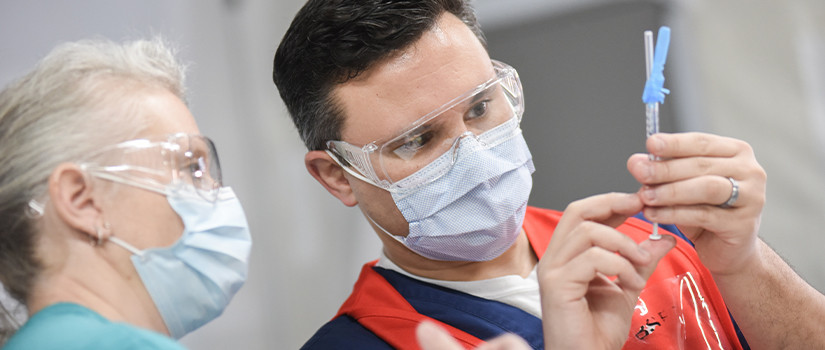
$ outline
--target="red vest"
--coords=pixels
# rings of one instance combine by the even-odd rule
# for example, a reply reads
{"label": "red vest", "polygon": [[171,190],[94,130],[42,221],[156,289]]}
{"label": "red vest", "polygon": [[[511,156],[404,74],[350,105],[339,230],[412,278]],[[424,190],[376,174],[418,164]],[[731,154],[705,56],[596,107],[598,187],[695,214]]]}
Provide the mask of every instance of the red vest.
{"label": "red vest", "polygon": [[[677,239],[677,246],[662,259],[641,294],[633,316],[629,338],[622,349],[662,349],[685,348],[707,349],[709,344],[711,348],[741,349],[734,327],[720,293],[709,272],[701,263],[693,247],[683,239]],[[445,328],[466,348],[474,348],[484,342],[461,330],[418,313],[383,277],[372,269],[376,262],[372,261],[364,266],[352,293],[339,310],[336,317],[346,314],[395,348],[402,349],[419,349],[415,336],[415,328],[422,320],[429,320]],[[523,226],[532,247],[539,258],[543,255],[562,213],[550,210],[528,207]],[[639,242],[645,240],[652,228],[651,224],[631,217],[617,229]]]}

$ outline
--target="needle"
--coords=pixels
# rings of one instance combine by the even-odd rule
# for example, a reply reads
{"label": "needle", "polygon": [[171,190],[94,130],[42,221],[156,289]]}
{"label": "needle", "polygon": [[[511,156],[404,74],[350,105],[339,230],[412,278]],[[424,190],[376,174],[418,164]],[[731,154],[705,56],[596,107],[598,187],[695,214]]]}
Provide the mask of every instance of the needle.
{"label": "needle", "polygon": [[[664,96],[670,92],[663,87],[664,80],[663,71],[668,49],[670,36],[670,29],[664,26],[659,29],[658,38],[655,51],[654,51],[652,31],[645,31],[644,34],[646,73],[647,77],[642,99],[646,106],[645,114],[646,116],[646,138],[659,132],[659,103],[664,101]],[[659,227],[658,223],[653,223],[653,230],[649,237],[652,240],[658,240],[662,237],[658,231]],[[651,160],[660,160],[660,158],[650,154],[649,156]]]}

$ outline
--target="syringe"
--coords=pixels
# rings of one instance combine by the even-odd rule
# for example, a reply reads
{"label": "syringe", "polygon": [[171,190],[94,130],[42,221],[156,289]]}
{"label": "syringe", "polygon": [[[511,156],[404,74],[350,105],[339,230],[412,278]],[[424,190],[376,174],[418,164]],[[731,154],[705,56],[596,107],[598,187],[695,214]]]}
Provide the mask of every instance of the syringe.
{"label": "syringe", "polygon": [[[646,137],[649,138],[650,136],[659,132],[659,103],[663,103],[665,95],[669,93],[668,89],[663,88],[664,78],[663,73],[664,65],[666,61],[670,37],[670,29],[665,26],[659,28],[658,36],[658,40],[654,51],[652,31],[644,31],[646,73],[647,79],[643,93],[642,99],[646,106]],[[649,237],[652,240],[658,240],[662,237],[658,232],[659,227],[658,223],[653,223],[653,230]],[[650,160],[659,160],[659,157],[650,154]]]}

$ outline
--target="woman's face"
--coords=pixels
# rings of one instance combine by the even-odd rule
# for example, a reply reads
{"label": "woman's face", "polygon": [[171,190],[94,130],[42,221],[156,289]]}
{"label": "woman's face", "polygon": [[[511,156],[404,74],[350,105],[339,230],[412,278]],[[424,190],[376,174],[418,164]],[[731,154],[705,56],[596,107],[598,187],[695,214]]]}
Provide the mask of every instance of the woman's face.
{"label": "woman's face", "polygon": [[[131,244],[141,250],[150,248],[171,246],[181,235],[184,227],[181,219],[171,207],[163,194],[124,184],[113,184],[116,188],[113,195],[108,196],[104,211],[104,219],[110,226],[111,234]],[[141,110],[149,127],[142,133],[137,138],[147,138],[179,133],[200,134],[192,114],[179,98],[165,90],[151,93],[142,101]]]}

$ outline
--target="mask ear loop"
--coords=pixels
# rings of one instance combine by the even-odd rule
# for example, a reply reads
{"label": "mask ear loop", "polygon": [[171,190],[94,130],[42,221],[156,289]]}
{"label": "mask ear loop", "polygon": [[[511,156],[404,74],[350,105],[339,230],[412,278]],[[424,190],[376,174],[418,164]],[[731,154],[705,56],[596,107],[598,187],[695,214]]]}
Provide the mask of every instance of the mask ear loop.
{"label": "mask ear loop", "polygon": [[399,242],[405,245],[406,247],[406,237],[404,236],[396,235],[392,233],[387,230],[382,226],[375,221],[369,214],[364,213],[365,215],[369,220],[371,222],[377,227],[389,236]]}
{"label": "mask ear loop", "polygon": [[[122,247],[127,250],[133,254],[143,258],[144,253],[138,249],[115,236],[110,233],[111,226],[108,222],[104,222],[103,227],[96,227],[96,233],[97,237],[92,239],[91,244],[94,246],[99,246],[103,244],[107,240],[118,246]],[[108,237],[103,233],[108,232]]]}
{"label": "mask ear loop", "polygon": [[127,250],[133,254],[141,258],[142,259],[144,259],[144,253],[140,250],[124,241],[115,236],[112,236],[107,239],[111,242]]}

